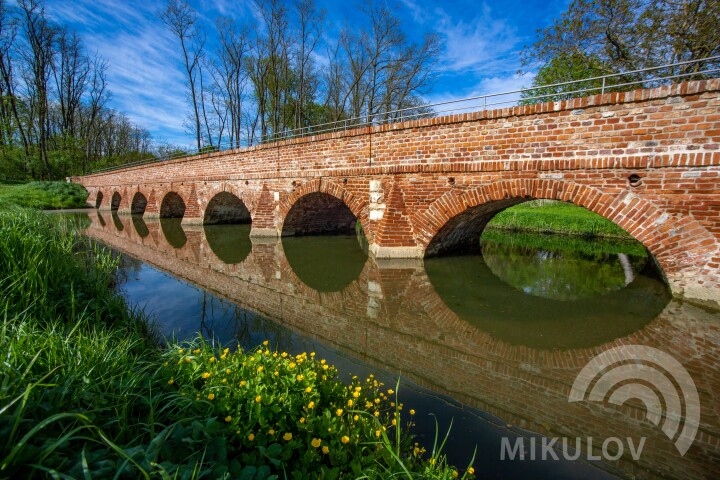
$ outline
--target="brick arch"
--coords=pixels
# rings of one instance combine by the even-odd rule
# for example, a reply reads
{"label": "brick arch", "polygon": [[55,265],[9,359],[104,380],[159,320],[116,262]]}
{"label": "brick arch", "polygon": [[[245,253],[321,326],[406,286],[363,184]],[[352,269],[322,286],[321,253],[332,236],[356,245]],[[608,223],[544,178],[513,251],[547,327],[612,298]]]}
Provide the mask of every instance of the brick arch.
{"label": "brick arch", "polygon": [[110,198],[110,207],[111,211],[117,211],[120,209],[123,198],[123,196],[119,191],[115,190],[114,190]]}
{"label": "brick arch", "polygon": [[289,213],[301,200],[311,194],[320,193],[326,194],[338,200],[343,203],[361,224],[365,234],[370,239],[372,234],[369,222],[367,203],[358,196],[352,193],[340,184],[319,179],[310,181],[301,185],[280,202],[279,209],[279,231],[282,231]]}
{"label": "brick arch", "polygon": [[226,186],[213,189],[204,195],[204,201],[201,202],[201,215],[204,224],[229,223],[252,223],[253,212],[240,191],[233,186]]}
{"label": "brick arch", "polygon": [[670,214],[652,203],[634,195],[628,189],[616,194],[604,193],[596,188],[571,182],[533,179],[519,179],[495,182],[466,190],[451,190],[440,197],[425,210],[414,217],[414,224],[424,226],[418,232],[418,243],[426,250],[444,227],[473,209],[475,214],[487,217],[481,224],[480,231],[494,214],[510,206],[532,199],[550,199],[570,202],[594,212],[613,222],[625,230],[644,245],[656,259],[674,291],[681,291],[684,281],[703,270],[707,260],[718,247],[714,238],[702,225],[689,215],[679,216]]}
{"label": "brick arch", "polygon": [[159,197],[159,216],[162,218],[181,218],[184,216],[187,209],[187,202],[180,192],[173,190],[168,190],[161,193]]}
{"label": "brick arch", "polygon": [[145,211],[148,203],[148,199],[146,195],[139,190],[133,194],[130,205],[130,212],[133,214],[137,214],[142,215]]}
{"label": "brick arch", "polygon": [[94,206],[96,209],[100,209],[102,205],[102,202],[104,198],[104,196],[101,190],[97,189],[95,193],[95,202]]}

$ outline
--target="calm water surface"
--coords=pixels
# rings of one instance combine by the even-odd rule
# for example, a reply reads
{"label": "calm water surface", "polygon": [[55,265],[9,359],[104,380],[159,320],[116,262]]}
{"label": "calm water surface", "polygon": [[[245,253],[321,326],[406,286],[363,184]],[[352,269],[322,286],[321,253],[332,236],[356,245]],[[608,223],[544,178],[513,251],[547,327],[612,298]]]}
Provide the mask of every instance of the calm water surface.
{"label": "calm water surface", "polygon": [[[355,236],[297,237],[259,241],[249,239],[250,225],[181,226],[179,220],[144,221],[141,217],[91,213],[86,234],[121,252],[120,290],[133,306],[144,309],[164,336],[185,339],[198,335],[251,348],[268,338],[277,348],[293,353],[314,351],[338,367],[344,376],[378,374],[389,386],[401,377],[400,400],[418,410],[414,431],[427,446],[433,443],[436,417],[442,434],[452,425],[446,449],[451,462],[463,467],[477,450],[475,469],[485,478],[720,478],[720,320],[717,313],[673,300],[642,245],[633,243],[486,231],[481,240],[482,255],[413,260],[377,261],[368,257]],[[690,450],[682,457],[658,427],[646,420],[641,404],[628,403],[620,407],[594,402],[568,403],[568,393],[577,374],[597,353],[620,344],[652,345],[680,360],[697,384],[702,406],[699,434]],[[627,451],[615,462],[500,460],[502,438],[540,441],[541,437],[583,438],[594,438],[596,455],[604,438],[646,438],[642,456],[635,461]]]}

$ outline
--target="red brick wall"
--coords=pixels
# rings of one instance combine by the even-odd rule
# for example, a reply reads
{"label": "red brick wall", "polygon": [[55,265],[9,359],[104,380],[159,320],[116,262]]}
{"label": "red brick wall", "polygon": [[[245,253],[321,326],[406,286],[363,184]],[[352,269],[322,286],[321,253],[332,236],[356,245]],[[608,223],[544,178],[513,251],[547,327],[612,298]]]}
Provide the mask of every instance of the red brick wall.
{"label": "red brick wall", "polygon": [[[291,207],[308,193],[323,192],[344,202],[361,223],[376,256],[415,257],[453,247],[468,241],[498,209],[533,197],[571,201],[612,220],[640,240],[658,260],[675,294],[720,305],[720,113],[720,78],[646,90],[598,95],[581,99],[434,118],[295,139],[229,152],[204,155],[75,178],[89,190],[91,203],[102,193],[101,208],[108,208],[112,191],[124,197],[141,190],[149,200],[146,215],[156,216],[166,192],[177,191],[186,201],[185,223],[201,223],[208,203],[220,191],[231,191],[250,209],[254,235],[279,235]],[[631,187],[629,176],[639,175],[641,183]],[[452,225],[473,226],[468,230],[454,230]],[[452,219],[461,214],[468,223]]]}

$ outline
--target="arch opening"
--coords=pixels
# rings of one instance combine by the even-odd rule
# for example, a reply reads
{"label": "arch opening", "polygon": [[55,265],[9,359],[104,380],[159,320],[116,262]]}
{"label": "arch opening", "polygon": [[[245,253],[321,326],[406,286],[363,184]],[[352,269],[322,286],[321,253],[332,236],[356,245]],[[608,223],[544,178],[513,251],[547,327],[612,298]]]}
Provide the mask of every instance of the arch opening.
{"label": "arch opening", "polygon": [[112,211],[116,211],[119,209],[121,201],[121,195],[117,192],[116,192],[112,195],[111,200],[111,209]]}
{"label": "arch opening", "polygon": [[186,208],[185,203],[182,198],[178,193],[171,191],[165,195],[162,201],[159,214],[160,218],[183,218]]}
{"label": "arch opening", "polygon": [[354,235],[357,219],[348,206],[341,200],[329,194],[321,192],[312,192],[302,197],[292,206],[283,223],[282,236],[326,235]]}
{"label": "arch opening", "polygon": [[100,191],[99,190],[96,197],[95,208],[98,209],[101,207],[101,206],[103,198],[103,193]]}
{"label": "arch opening", "polygon": [[426,248],[425,257],[472,253],[480,253],[480,236],[487,225],[497,213],[505,209],[524,202],[527,198],[519,197],[514,197],[506,199],[489,202],[469,208],[448,220],[437,232]]}
{"label": "arch opening", "polygon": [[136,192],[133,197],[131,204],[131,213],[133,214],[140,215],[144,214],[147,204],[147,198],[141,192]]}
{"label": "arch opening", "polygon": [[228,192],[220,192],[211,199],[205,210],[203,224],[244,224],[251,223],[252,219],[249,210],[241,199],[234,195]]}

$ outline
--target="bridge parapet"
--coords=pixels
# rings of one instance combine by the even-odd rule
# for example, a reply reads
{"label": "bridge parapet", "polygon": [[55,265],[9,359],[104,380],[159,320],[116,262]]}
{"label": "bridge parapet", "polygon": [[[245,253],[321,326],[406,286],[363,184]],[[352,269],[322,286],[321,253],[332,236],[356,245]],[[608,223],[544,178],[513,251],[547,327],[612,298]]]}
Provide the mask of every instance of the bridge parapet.
{"label": "bridge parapet", "polygon": [[[297,219],[310,226],[312,210],[323,204],[344,220],[336,201],[319,200],[331,197],[340,202],[361,225],[370,244],[370,252],[379,257],[419,257],[471,244],[489,219],[503,208],[535,197],[571,201],[612,220],[641,241],[656,258],[675,294],[720,306],[720,78],[645,90],[599,95],[579,99],[418,120],[287,140],[243,149],[150,164],[73,178],[89,190],[91,204],[110,209],[115,192],[121,196],[119,214],[132,210],[130,193],[141,192],[147,199],[146,216],[165,216],[162,206],[170,191],[179,194],[186,206],[182,223],[203,223],[208,205],[221,190],[230,192],[244,203],[252,220],[252,236],[276,236],[303,231]],[[310,195],[321,202],[309,202]]]}

